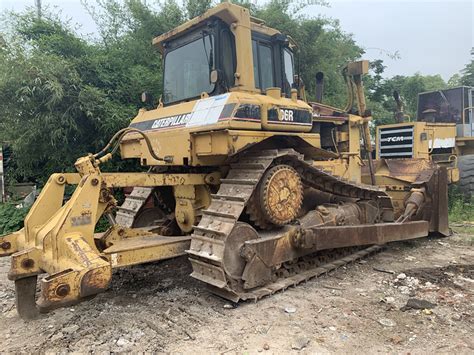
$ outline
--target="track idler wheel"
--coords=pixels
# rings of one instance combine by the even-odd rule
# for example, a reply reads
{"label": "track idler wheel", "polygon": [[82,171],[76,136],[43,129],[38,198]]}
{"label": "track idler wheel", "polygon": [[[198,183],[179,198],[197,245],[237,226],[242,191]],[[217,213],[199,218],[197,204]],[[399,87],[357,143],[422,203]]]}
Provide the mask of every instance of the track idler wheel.
{"label": "track idler wheel", "polygon": [[254,196],[252,197],[247,210],[251,220],[258,226],[265,229],[272,225],[281,226],[289,223],[298,217],[301,209],[304,194],[301,179],[297,171],[292,166],[281,164],[273,167],[266,172],[258,185]]}
{"label": "track idler wheel", "polygon": [[15,301],[18,313],[21,318],[27,320],[34,319],[38,317],[39,313],[36,303],[35,294],[36,296],[37,275],[27,277],[18,279],[14,281],[15,285]]}
{"label": "track idler wheel", "polygon": [[251,240],[259,238],[256,230],[248,224],[243,222],[237,222],[229,236],[226,239],[223,256],[223,263],[225,271],[233,280],[240,281],[247,262],[241,255],[241,250],[245,242]]}

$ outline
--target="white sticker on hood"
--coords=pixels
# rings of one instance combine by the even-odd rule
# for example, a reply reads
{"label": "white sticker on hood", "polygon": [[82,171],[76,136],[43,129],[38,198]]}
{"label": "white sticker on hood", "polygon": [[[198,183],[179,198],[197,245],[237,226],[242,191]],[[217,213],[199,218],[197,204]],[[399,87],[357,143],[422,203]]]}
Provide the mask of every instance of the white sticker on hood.
{"label": "white sticker on hood", "polygon": [[429,149],[438,148],[450,148],[455,146],[455,138],[436,138],[434,139],[434,143],[433,145],[433,140],[429,140]]}
{"label": "white sticker on hood", "polygon": [[198,100],[195,105],[192,112],[189,120],[186,124],[186,127],[191,127],[196,126],[207,125],[217,123],[227,101],[230,95],[231,94],[226,94],[220,95]]}

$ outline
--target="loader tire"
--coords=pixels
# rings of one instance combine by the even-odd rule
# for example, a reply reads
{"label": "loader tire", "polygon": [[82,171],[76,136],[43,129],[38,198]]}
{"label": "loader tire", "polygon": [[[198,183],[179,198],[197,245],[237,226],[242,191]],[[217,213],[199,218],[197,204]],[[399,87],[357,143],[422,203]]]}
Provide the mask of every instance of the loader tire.
{"label": "loader tire", "polygon": [[459,157],[458,166],[460,174],[459,186],[461,191],[465,197],[469,199],[474,198],[474,155],[467,155]]}

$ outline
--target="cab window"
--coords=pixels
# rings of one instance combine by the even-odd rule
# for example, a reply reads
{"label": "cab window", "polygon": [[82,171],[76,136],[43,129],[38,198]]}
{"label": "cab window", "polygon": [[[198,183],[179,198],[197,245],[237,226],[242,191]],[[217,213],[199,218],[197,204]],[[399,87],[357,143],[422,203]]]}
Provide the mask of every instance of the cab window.
{"label": "cab window", "polygon": [[261,79],[261,87],[265,90],[270,87],[275,87],[274,81],[273,72],[273,62],[272,51],[271,47],[265,45],[259,44],[259,56]]}
{"label": "cab window", "polygon": [[223,30],[222,29],[220,39],[221,43],[221,47],[222,57],[221,56],[222,64],[222,71],[223,69],[226,85],[228,87],[232,87],[235,83],[235,79],[234,75],[236,68],[234,48],[234,44],[233,40],[232,35],[227,28]]}
{"label": "cab window", "polygon": [[255,84],[256,87],[262,89],[263,91],[271,87],[275,87],[274,69],[273,54],[272,47],[262,42],[254,40],[252,42],[254,74]]}

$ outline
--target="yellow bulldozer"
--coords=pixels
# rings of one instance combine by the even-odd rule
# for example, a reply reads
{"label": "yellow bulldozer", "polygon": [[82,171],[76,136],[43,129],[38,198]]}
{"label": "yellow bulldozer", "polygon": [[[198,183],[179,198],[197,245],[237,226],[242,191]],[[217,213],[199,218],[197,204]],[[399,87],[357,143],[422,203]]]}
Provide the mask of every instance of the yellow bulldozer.
{"label": "yellow bulldozer", "polygon": [[[163,56],[163,92],[157,108],[149,110],[141,109],[128,127],[117,132],[102,151],[79,158],[74,165],[78,173],[58,173],[51,176],[27,216],[22,230],[0,237],[0,256],[12,256],[9,278],[15,282],[17,311],[22,318],[32,318],[42,312],[84,300],[106,290],[112,278],[112,269],[187,255],[193,269],[191,276],[207,284],[212,292],[231,301],[258,299],[320,275],[377,251],[388,242],[424,237],[431,232],[448,235],[447,202],[448,170],[426,159],[384,160],[372,161],[369,128],[370,114],[365,105],[362,77],[368,70],[368,61],[349,63],[343,72],[349,92],[347,106],[342,109],[307,100],[302,79],[294,70],[294,56],[297,46],[292,39],[251,16],[247,8],[228,3],[223,3],[152,41]],[[123,159],[138,159],[147,172],[112,173],[100,171],[100,166],[118,151]],[[114,188],[134,187],[120,207],[112,193]],[[95,225],[101,216],[106,216],[112,226],[104,233],[95,233]],[[64,203],[66,185],[77,185],[72,196]],[[39,274],[40,292],[35,294]]]}

